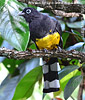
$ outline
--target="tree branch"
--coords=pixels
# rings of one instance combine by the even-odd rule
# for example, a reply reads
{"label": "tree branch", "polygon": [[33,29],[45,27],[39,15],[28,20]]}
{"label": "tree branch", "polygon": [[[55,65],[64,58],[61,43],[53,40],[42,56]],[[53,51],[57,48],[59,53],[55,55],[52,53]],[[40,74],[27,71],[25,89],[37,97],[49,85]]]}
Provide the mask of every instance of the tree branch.
{"label": "tree branch", "polygon": [[71,13],[65,13],[64,11],[58,10],[51,10],[53,13],[54,14],[57,16],[68,17],[78,17],[82,14],[78,13],[73,13],[75,12]]}
{"label": "tree branch", "polygon": [[58,50],[57,49],[54,53],[54,51],[50,51],[46,52],[40,50],[39,52],[39,50],[35,50],[29,51],[30,50],[26,51],[20,51],[12,50],[4,48],[0,48],[0,56],[2,56],[6,57],[10,59],[29,59],[37,57],[55,57],[66,58],[77,59],[83,61],[81,62],[85,62],[85,53],[83,53],[73,50],[69,51],[61,50],[61,52]]}
{"label": "tree branch", "polygon": [[[83,4],[70,3],[62,2],[56,2],[57,1],[56,0],[51,1],[53,0],[17,0],[17,1],[25,3],[30,4],[44,8],[48,6],[49,8],[50,6],[54,9],[64,11],[68,13],[72,13],[70,12],[74,13],[72,12],[84,14],[85,12],[85,5]],[[52,1],[56,1],[54,2]]]}

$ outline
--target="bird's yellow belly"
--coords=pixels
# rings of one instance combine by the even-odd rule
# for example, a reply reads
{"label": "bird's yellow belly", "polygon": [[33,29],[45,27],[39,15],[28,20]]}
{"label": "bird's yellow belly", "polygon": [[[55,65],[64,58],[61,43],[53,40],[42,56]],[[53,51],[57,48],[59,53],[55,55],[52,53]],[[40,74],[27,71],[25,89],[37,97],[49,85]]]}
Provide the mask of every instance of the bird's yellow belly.
{"label": "bird's yellow belly", "polygon": [[53,33],[55,34],[49,34],[46,36],[40,39],[36,39],[36,45],[37,45],[39,49],[44,49],[51,50],[58,47],[56,46],[59,44],[60,38],[60,34],[57,32]]}

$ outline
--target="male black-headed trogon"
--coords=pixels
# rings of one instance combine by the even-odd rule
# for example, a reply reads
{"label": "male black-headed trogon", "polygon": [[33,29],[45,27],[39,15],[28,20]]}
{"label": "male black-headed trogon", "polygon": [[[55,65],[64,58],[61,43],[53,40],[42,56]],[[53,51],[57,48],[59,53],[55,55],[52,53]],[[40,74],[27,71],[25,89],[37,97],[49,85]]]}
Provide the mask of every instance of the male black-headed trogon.
{"label": "male black-headed trogon", "polygon": [[[51,50],[55,49],[59,47],[62,47],[62,39],[61,35],[62,33],[60,23],[56,20],[47,15],[41,13],[36,10],[36,9],[28,7],[29,8],[25,8],[19,15],[23,16],[25,19],[27,23],[29,23],[30,34],[30,38],[32,39],[39,50]],[[43,69],[44,81],[44,87],[43,91],[44,93],[55,92],[59,90],[60,87],[58,75],[59,68],[60,70],[59,64],[57,60],[57,58],[49,58],[45,65],[43,65]]]}

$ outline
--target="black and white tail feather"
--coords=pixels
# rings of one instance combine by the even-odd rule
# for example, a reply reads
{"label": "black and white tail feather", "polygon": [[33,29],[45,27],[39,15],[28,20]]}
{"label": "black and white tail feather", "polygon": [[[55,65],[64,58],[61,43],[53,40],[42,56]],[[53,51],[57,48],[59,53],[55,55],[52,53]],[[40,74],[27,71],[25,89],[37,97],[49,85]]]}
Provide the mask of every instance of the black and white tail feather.
{"label": "black and white tail feather", "polygon": [[60,66],[58,60],[57,62],[57,58],[50,58],[50,59],[47,63],[43,65],[42,70],[43,68],[44,82],[44,87],[43,92],[46,93],[59,91],[60,86],[58,74],[58,71],[60,71]]}

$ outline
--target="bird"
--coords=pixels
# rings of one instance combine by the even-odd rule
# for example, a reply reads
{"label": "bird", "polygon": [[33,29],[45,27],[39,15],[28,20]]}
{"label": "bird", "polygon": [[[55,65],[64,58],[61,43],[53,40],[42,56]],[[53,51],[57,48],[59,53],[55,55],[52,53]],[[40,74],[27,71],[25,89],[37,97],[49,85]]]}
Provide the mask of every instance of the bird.
{"label": "bird", "polygon": [[[23,16],[26,22],[29,24],[30,38],[35,44],[38,50],[43,50],[47,52],[49,51],[47,50],[57,50],[55,49],[59,48],[61,49],[63,44],[62,35],[62,31],[61,26],[58,20],[53,17],[50,16],[42,13],[36,10],[35,8],[27,7],[28,8],[24,8],[19,14],[19,16]],[[60,84],[58,74],[58,70],[59,72],[60,68],[58,60],[56,57],[50,57],[52,58],[43,59],[46,63],[42,66],[44,79],[44,85],[43,92],[46,93],[55,92],[60,90]]]}

